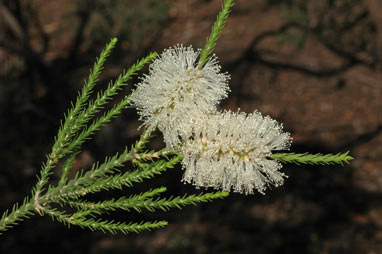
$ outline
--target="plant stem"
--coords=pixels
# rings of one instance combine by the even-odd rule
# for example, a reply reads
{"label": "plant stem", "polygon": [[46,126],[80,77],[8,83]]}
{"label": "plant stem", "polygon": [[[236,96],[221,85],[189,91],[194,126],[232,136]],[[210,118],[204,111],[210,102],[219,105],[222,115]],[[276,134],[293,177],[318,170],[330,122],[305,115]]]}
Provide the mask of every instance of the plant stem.
{"label": "plant stem", "polygon": [[22,205],[20,207],[18,203],[17,203],[13,205],[12,211],[8,214],[8,210],[3,213],[0,220],[0,235],[7,230],[18,224],[18,222],[24,220],[22,219],[28,218],[32,215],[37,211],[35,206],[34,203],[34,198],[32,197],[31,199],[27,198],[25,198]]}

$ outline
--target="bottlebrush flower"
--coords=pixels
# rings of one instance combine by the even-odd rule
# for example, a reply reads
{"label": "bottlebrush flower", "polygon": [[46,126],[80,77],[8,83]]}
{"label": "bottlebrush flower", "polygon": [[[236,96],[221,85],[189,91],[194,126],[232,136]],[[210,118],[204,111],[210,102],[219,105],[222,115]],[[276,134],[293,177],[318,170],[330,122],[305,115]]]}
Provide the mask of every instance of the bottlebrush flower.
{"label": "bottlebrush flower", "polygon": [[179,145],[181,138],[187,138],[191,135],[191,131],[194,121],[202,115],[208,114],[216,110],[215,105],[222,99],[227,97],[229,75],[221,72],[216,57],[212,57],[201,69],[198,65],[198,58],[200,51],[194,51],[192,47],[185,47],[179,46],[165,50],[150,66],[149,74],[144,76],[142,80],[138,85],[132,96],[132,105],[137,108],[141,120],[144,120],[144,124],[151,130],[157,127],[163,134],[167,148],[171,149]]}
{"label": "bottlebrush flower", "polygon": [[184,182],[191,183],[199,187],[212,187],[226,191],[233,189],[234,192],[252,194],[254,189],[257,189],[262,195],[270,183],[277,186],[283,184],[283,179],[286,175],[279,171],[282,166],[279,162],[269,159],[272,151],[289,149],[291,139],[289,133],[282,132],[282,125],[268,116],[264,117],[259,113],[255,112],[251,114],[241,113],[234,113],[230,111],[227,111],[203,117],[193,128],[194,136],[183,143],[181,150],[184,156],[182,163],[185,172],[183,178]]}

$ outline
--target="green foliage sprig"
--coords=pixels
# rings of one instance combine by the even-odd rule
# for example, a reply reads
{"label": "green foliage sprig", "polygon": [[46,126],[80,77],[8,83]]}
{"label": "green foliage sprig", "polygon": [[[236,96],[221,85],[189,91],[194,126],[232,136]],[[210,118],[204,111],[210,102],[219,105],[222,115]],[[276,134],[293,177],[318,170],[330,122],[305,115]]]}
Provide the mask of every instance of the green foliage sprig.
{"label": "green foliage sprig", "polygon": [[[162,173],[172,168],[182,159],[181,155],[171,154],[165,150],[153,151],[145,151],[145,146],[152,136],[146,129],[138,140],[130,149],[126,147],[122,153],[106,158],[103,163],[94,163],[90,170],[78,172],[72,179],[68,179],[68,174],[72,169],[73,161],[80,151],[81,145],[92,135],[129,105],[130,96],[125,97],[97,119],[96,114],[103,110],[108,102],[126,85],[128,80],[140,70],[158,54],[152,53],[142,59],[120,75],[114,82],[110,82],[105,91],[99,92],[94,100],[89,99],[94,90],[97,81],[106,59],[118,40],[113,38],[106,46],[95,63],[85,84],[75,103],[65,116],[57,135],[52,150],[43,166],[37,183],[32,192],[31,197],[26,197],[21,205],[15,204],[11,211],[5,211],[0,220],[0,234],[12,227],[22,220],[35,214],[46,215],[68,226],[73,225],[105,232],[116,233],[138,232],[168,225],[166,221],[143,222],[136,223],[132,222],[128,223],[104,220],[101,216],[105,213],[118,209],[140,211],[144,208],[150,211],[157,209],[168,210],[173,207],[180,208],[186,205],[209,201],[227,196],[226,192],[209,193],[197,195],[187,195],[166,199],[160,198],[152,199],[167,189],[163,187],[128,197],[122,197],[116,200],[112,199],[96,203],[86,202],[86,195],[103,191],[126,188]],[[48,185],[51,176],[60,161],[63,161],[62,173],[57,185]],[[135,168],[127,171],[122,169],[129,161]]]}
{"label": "green foliage sprig", "polygon": [[33,200],[28,197],[26,197],[21,205],[17,204],[19,203],[14,204],[11,211],[5,211],[2,216],[0,220],[0,234],[18,224],[18,222],[22,221],[27,218],[28,218],[33,215],[34,215],[34,207]]}
{"label": "green foliage sprig", "polygon": [[222,10],[220,11],[214,24],[211,31],[211,34],[207,37],[205,46],[202,50],[199,61],[199,66],[202,67],[206,64],[216,45],[216,42],[220,36],[220,35],[228,17],[232,7],[234,4],[234,0],[225,0],[222,6]]}
{"label": "green foliage sprig", "polygon": [[330,154],[323,154],[317,153],[319,154],[299,153],[301,154],[293,153],[275,153],[270,156],[272,159],[277,160],[283,163],[293,163],[298,165],[302,164],[319,165],[331,165],[338,164],[342,165],[347,164],[354,158],[348,155],[349,151],[344,153]]}

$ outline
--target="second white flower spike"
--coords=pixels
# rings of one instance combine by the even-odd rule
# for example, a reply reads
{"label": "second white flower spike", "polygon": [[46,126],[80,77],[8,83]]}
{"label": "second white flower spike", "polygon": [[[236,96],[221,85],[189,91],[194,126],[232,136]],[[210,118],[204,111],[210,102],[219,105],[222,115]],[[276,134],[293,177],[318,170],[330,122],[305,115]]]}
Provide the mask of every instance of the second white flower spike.
{"label": "second white flower spike", "polygon": [[226,191],[231,191],[248,194],[253,194],[256,188],[260,193],[264,194],[265,189],[270,185],[280,186],[283,182],[284,174],[279,171],[282,164],[269,158],[273,151],[281,150],[285,150],[289,148],[291,141],[289,133],[283,132],[281,124],[267,116],[263,117],[258,111],[251,114],[241,113],[234,113],[230,111],[209,115],[207,119],[203,119],[194,125],[194,137],[184,142],[181,150],[184,156],[182,163],[185,170],[183,181],[193,184],[198,187],[212,187]]}

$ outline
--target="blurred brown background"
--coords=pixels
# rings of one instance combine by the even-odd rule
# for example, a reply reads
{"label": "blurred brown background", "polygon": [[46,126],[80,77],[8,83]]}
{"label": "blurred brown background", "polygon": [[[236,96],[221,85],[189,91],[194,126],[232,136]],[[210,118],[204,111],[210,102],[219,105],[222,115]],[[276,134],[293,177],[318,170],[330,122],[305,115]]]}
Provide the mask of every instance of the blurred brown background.
{"label": "blurred brown background", "polygon": [[[42,253],[202,253],[268,254],[273,253],[331,253],[382,254],[382,122],[381,111],[382,67],[382,1],[375,0],[237,0],[215,51],[224,70],[232,74],[230,97],[222,103],[222,108],[251,112],[257,110],[284,123],[284,128],[293,135],[292,152],[333,153],[350,150],[355,159],[346,167],[286,166],[282,169],[289,176],[284,186],[268,190],[265,196],[258,194],[247,196],[234,194],[221,201],[164,213],[120,213],[113,215],[115,219],[126,221],[166,219],[171,223],[164,229],[136,234],[114,236],[77,228],[68,228],[45,217],[34,216],[0,237],[0,253],[24,253],[31,251]],[[60,120],[81,87],[95,58],[113,35],[120,39],[109,60],[101,77],[100,88],[139,58],[154,50],[159,52],[177,43],[202,48],[222,1],[194,0],[141,1],[123,0],[2,0],[0,4],[0,162],[0,212],[5,210],[28,194],[36,181],[35,177],[53,142]],[[133,109],[128,109],[87,143],[76,161],[76,168],[80,169],[124,149],[139,135],[137,116]],[[135,186],[135,190],[143,191],[153,186],[168,185],[170,194],[196,193],[193,187],[180,183],[182,172],[178,167],[153,181]],[[126,190],[106,195],[129,195],[130,190]],[[153,144],[154,149],[160,145],[160,135]]]}

